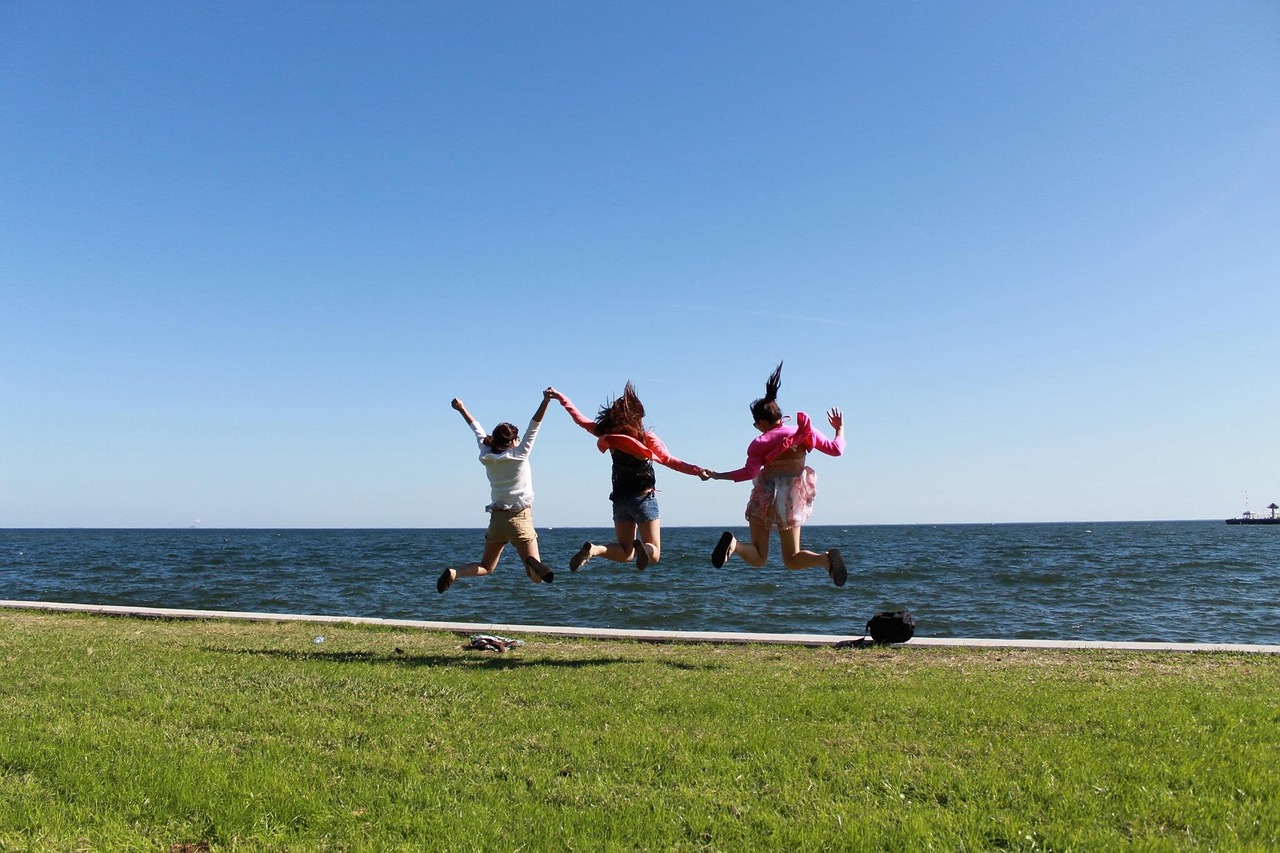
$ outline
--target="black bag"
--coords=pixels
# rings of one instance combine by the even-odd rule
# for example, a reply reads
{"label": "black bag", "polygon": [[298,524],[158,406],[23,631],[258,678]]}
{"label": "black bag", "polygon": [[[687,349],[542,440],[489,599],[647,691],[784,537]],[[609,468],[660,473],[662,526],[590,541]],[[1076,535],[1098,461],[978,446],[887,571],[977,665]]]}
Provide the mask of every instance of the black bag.
{"label": "black bag", "polygon": [[916,624],[914,617],[907,611],[899,611],[893,612],[885,611],[875,615],[867,622],[866,629],[876,644],[904,643],[911,639],[914,635]]}

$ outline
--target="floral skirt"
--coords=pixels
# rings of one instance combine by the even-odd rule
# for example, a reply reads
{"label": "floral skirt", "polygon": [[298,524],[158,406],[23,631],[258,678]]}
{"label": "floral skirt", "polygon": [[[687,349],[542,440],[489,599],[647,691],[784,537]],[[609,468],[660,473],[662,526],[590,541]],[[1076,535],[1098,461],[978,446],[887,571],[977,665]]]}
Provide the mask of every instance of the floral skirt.
{"label": "floral skirt", "polygon": [[780,530],[804,525],[810,516],[816,494],[816,474],[811,467],[805,467],[801,473],[766,475],[763,470],[755,477],[745,516],[749,523],[758,523],[772,527],[775,523]]}

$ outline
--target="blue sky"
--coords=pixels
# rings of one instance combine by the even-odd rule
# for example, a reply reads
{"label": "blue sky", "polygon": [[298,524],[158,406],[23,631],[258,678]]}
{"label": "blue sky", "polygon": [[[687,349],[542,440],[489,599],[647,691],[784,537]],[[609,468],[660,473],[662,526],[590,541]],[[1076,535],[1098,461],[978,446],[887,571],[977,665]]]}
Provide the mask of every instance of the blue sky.
{"label": "blue sky", "polygon": [[[781,403],[787,412],[844,408],[850,449],[839,460],[818,456],[817,524],[1221,518],[1280,499],[1276,291],[1280,266],[1280,6],[1270,2],[870,3],[85,3],[15,0],[0,8],[0,526],[482,527],[487,489],[471,435],[448,401],[459,395],[484,424],[528,421],[549,383],[590,411],[634,380],[656,430],[679,458],[720,470],[738,467],[753,435],[747,408],[775,363],[785,358]],[[607,458],[554,407],[533,455],[538,526],[610,526]],[[664,525],[739,525],[749,487],[659,471]]]}

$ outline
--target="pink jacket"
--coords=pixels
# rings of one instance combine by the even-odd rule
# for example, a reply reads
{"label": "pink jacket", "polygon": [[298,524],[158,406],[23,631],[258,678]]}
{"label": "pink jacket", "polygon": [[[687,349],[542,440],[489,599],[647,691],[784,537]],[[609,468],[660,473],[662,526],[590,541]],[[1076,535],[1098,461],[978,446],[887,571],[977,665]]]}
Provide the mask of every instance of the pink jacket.
{"label": "pink jacket", "polygon": [[[597,446],[601,453],[614,450],[636,457],[656,462],[679,472],[696,476],[700,469],[696,466],[671,456],[661,439],[651,431],[645,431],[643,443],[632,437],[620,434],[608,434],[598,437]],[[595,425],[594,420],[585,416],[566,398],[561,395],[562,404],[575,423],[594,435]]]}
{"label": "pink jacket", "polygon": [[781,425],[757,437],[748,446],[746,463],[742,468],[727,473],[727,478],[737,483],[754,478],[763,467],[783,452],[798,447],[807,452],[816,450],[831,456],[841,456],[845,447],[845,440],[841,435],[831,440],[813,428],[811,420],[805,412],[797,412],[795,425]]}

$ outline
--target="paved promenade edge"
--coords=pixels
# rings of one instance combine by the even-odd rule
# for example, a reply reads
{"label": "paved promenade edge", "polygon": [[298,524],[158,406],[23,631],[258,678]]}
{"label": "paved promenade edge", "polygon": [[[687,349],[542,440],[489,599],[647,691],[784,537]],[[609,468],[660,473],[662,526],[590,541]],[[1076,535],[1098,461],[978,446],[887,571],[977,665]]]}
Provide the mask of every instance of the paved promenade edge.
{"label": "paved promenade edge", "polygon": [[[75,612],[148,619],[220,620],[268,622],[299,622],[325,624],[357,624],[408,628],[464,634],[488,633],[503,634],[526,634],[587,639],[626,639],[649,642],[694,643],[781,644],[813,646],[829,646],[862,638],[862,634],[840,635],[644,630],[433,621],[381,618],[162,608],[27,601],[0,600],[0,609]],[[1096,641],[914,637],[906,646],[968,647],[1019,649],[1098,649],[1134,651],[1221,652],[1280,654],[1280,645],[1215,643]]]}

